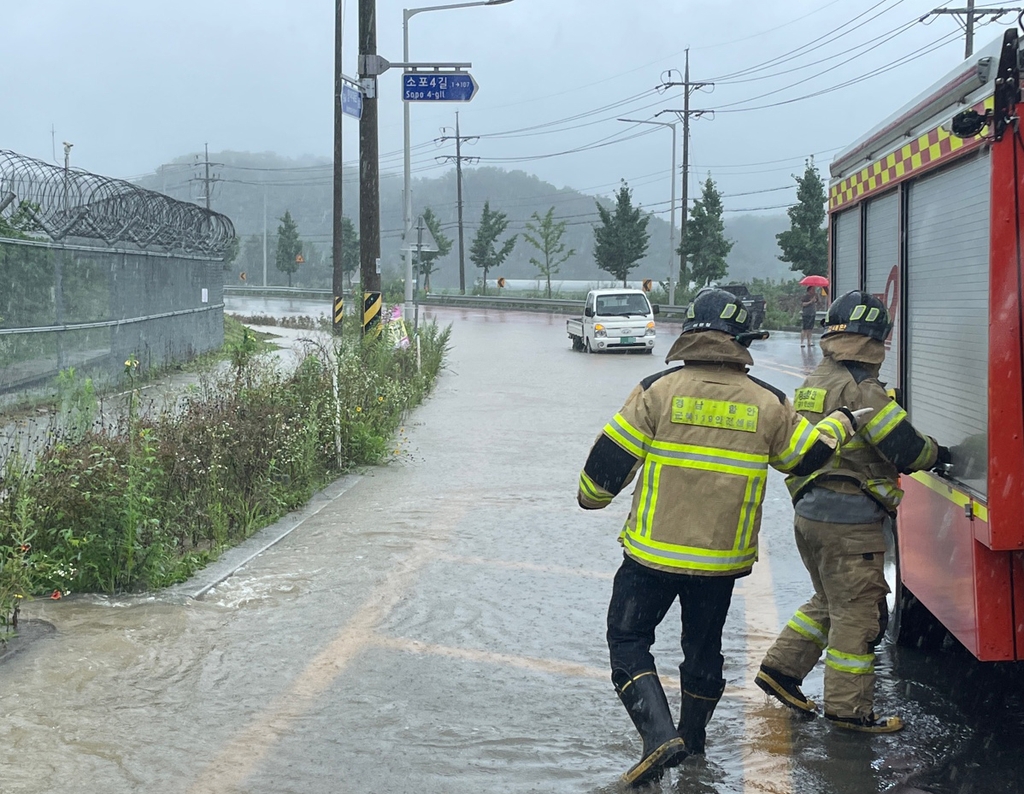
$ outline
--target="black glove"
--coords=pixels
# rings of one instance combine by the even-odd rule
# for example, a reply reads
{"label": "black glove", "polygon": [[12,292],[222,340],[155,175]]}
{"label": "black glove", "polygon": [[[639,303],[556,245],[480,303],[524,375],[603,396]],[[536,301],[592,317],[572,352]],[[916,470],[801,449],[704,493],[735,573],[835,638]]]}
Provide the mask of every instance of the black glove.
{"label": "black glove", "polygon": [[937,473],[948,474],[952,471],[952,456],[950,448],[941,445],[937,445],[937,451],[936,462],[930,470]]}

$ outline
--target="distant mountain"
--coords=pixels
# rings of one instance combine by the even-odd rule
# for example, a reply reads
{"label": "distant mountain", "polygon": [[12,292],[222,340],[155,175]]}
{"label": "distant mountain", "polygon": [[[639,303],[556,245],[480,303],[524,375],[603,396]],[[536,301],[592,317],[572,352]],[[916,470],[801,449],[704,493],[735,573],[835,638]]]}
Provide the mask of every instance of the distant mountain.
{"label": "distant mountain", "polygon": [[[306,244],[306,264],[292,277],[296,286],[330,286],[332,167],[329,159],[312,157],[289,159],[270,153],[227,152],[213,154],[211,208],[230,216],[241,239],[242,250],[227,279],[237,281],[237,271],[247,270],[249,284],[261,284],[264,207],[268,226],[268,283],[285,284],[288,278],[274,267],[274,239],[280,217],[289,209]],[[471,283],[479,274],[467,255],[485,201],[489,200],[492,208],[506,213],[510,220],[508,233],[520,235],[515,250],[495,276],[534,278],[537,272],[528,260],[537,253],[521,236],[534,211],[542,215],[554,205],[556,217],[568,221],[565,242],[577,253],[560,268],[559,279],[594,280],[609,278],[593,262],[593,226],[597,221],[595,201],[611,206],[611,200],[555,186],[525,172],[486,167],[464,169],[464,212],[467,283]],[[754,277],[779,279],[792,277],[787,264],[779,261],[775,235],[789,226],[786,215],[726,215],[726,235],[734,241],[727,280],[748,280]],[[441,261],[432,281],[438,289],[458,286],[457,202],[454,170],[437,177],[413,180],[414,215],[429,205],[442,222],[445,233],[455,241],[451,254]],[[382,260],[385,277],[400,274],[402,218],[401,171],[381,171]],[[195,155],[187,155],[159,168],[156,174],[139,180],[140,185],[199,203],[205,203],[204,171]],[[634,272],[636,278],[666,279],[669,267],[669,224],[660,216],[653,216],[648,227],[651,237],[648,255]],[[344,212],[358,225],[358,190],[356,169],[345,169]]]}

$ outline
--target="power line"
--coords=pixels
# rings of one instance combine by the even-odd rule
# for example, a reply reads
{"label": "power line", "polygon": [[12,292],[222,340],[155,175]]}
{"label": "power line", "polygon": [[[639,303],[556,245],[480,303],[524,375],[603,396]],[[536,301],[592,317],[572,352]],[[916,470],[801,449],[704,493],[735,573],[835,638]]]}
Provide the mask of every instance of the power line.
{"label": "power line", "polygon": [[970,58],[974,49],[974,40],[975,22],[979,22],[988,17],[994,22],[1006,14],[1015,13],[1024,13],[1024,9],[1017,7],[1010,8],[1006,7],[976,7],[975,0],[967,0],[965,8],[936,8],[921,18],[922,22],[930,16],[949,15],[955,16],[965,32],[965,59]]}

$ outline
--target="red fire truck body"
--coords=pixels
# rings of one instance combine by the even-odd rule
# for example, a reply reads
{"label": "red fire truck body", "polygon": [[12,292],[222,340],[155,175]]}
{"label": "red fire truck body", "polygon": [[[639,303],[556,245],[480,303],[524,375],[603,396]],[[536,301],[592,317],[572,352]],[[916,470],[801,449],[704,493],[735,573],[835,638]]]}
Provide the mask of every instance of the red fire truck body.
{"label": "red fire truck body", "polygon": [[829,196],[829,237],[832,295],[859,288],[882,297],[895,320],[881,379],[896,387],[915,427],[953,449],[954,464],[948,475],[922,472],[900,478],[905,494],[896,523],[898,558],[894,624],[901,640],[914,642],[921,625],[921,605],[981,661],[1024,660],[1024,305],[1021,234],[1024,217],[1024,135],[1017,117],[1024,52],[1015,32],[1009,31],[841,153],[832,163]]}

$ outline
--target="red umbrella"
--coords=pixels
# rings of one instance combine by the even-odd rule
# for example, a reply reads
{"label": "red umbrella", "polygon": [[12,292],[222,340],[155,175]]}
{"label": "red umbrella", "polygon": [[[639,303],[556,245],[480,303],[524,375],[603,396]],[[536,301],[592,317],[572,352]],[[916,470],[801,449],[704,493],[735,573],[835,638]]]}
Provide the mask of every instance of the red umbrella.
{"label": "red umbrella", "polygon": [[810,275],[802,279],[799,283],[804,286],[821,287],[825,287],[829,286],[829,281],[826,277],[817,275]]}

